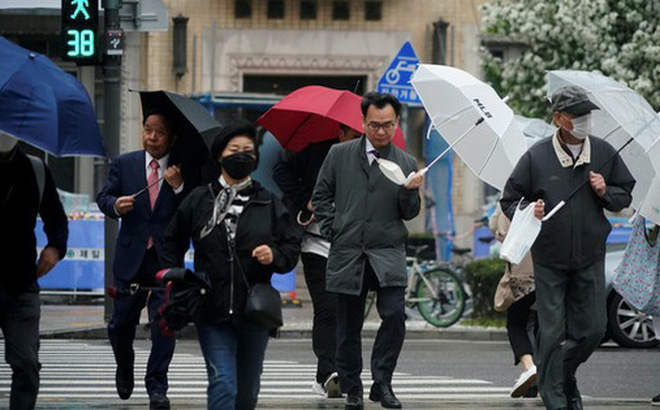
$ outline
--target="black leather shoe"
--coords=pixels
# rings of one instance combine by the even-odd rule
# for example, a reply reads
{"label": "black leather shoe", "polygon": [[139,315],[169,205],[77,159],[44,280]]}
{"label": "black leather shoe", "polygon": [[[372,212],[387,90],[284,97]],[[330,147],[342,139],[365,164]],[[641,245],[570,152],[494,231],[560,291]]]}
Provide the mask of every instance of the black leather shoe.
{"label": "black leather shoe", "polygon": [[116,374],[116,389],[119,396],[123,401],[129,399],[133,391],[134,385],[134,376],[132,368],[123,368],[117,365]]}
{"label": "black leather shoe", "polygon": [[380,402],[382,407],[387,408],[402,408],[401,402],[396,398],[390,385],[387,385],[383,383],[375,382],[372,386],[370,391],[369,400],[376,402]]}
{"label": "black leather shoe", "polygon": [[345,409],[348,410],[363,410],[364,407],[363,402],[361,395],[348,393],[345,404]]}
{"label": "black leather shoe", "polygon": [[164,393],[155,392],[150,395],[150,409],[170,409],[170,402]]}
{"label": "black leather shoe", "polygon": [[564,390],[566,398],[568,410],[583,410],[583,405],[580,393],[577,387],[577,383],[575,379],[568,379],[565,383]]}

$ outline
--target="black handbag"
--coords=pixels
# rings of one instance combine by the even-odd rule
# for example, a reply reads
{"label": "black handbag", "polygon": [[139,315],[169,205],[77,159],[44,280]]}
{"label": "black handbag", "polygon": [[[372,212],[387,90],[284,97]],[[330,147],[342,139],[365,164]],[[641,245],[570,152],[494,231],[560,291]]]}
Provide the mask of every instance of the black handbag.
{"label": "black handbag", "polygon": [[[248,290],[244,313],[244,316],[250,320],[263,326],[269,330],[275,330],[283,325],[281,306],[281,297],[278,291],[271,286],[270,283],[257,283],[254,285],[250,285],[241,265],[235,250],[233,242],[230,244],[230,251],[235,258],[239,269]],[[229,262],[233,264],[233,257]]]}
{"label": "black handbag", "polygon": [[245,308],[244,315],[251,320],[269,329],[275,329],[283,326],[280,293],[268,283],[258,283],[251,287],[248,293]]}
{"label": "black handbag", "polygon": [[279,292],[268,283],[257,283],[251,286],[241,265],[236,249],[234,239],[229,232],[229,229],[225,221],[225,226],[227,229],[227,239],[229,247],[230,257],[229,262],[233,273],[233,264],[235,260],[248,290],[244,313],[246,318],[264,327],[269,330],[275,330],[283,325],[281,306],[282,304]]}

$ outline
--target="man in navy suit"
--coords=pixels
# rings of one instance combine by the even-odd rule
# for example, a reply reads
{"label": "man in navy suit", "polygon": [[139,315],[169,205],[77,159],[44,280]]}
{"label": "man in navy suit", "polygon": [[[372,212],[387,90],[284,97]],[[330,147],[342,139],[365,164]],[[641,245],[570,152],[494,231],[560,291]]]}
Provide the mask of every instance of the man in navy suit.
{"label": "man in navy suit", "polygon": [[[146,288],[158,286],[154,276],[161,267],[160,261],[163,255],[163,232],[184,196],[184,184],[180,167],[168,163],[170,149],[176,139],[172,127],[163,113],[155,112],[144,116],[142,139],[144,150],[131,152],[118,156],[112,164],[106,184],[96,197],[98,206],[107,217],[122,219],[117,243],[113,269],[115,288],[125,291],[133,283]],[[169,409],[167,371],[174,352],[175,340],[172,335],[163,334],[156,319],[157,310],[163,299],[163,291],[143,292],[117,298],[108,327],[108,332],[117,365],[116,374],[116,386],[119,397],[126,400],[131,396],[134,385],[134,357],[133,342],[141,311],[147,303],[151,330],[152,346],[145,377],[145,385],[150,398],[150,408]],[[146,186],[150,187],[137,195]]]}

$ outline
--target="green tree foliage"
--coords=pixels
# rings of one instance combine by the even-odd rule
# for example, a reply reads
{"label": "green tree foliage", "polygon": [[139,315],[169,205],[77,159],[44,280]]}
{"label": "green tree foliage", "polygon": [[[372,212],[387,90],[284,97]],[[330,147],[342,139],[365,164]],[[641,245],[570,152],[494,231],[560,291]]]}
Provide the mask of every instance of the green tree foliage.
{"label": "green tree foliage", "polygon": [[494,297],[497,286],[505,270],[506,262],[498,258],[493,258],[489,259],[481,259],[469,263],[465,265],[466,281],[472,291],[473,311],[473,318],[492,318],[503,317],[500,313],[495,312],[493,305]]}
{"label": "green tree foliage", "polygon": [[657,112],[660,108],[660,0],[491,0],[482,6],[483,18],[483,34],[517,40],[526,44],[527,48],[519,58],[504,62],[494,57],[486,49],[482,50],[482,62],[487,78],[500,94],[510,96],[510,104],[517,112],[527,116],[545,118],[550,114],[546,97],[547,87],[546,71],[564,69],[596,71],[624,83],[644,96]]}

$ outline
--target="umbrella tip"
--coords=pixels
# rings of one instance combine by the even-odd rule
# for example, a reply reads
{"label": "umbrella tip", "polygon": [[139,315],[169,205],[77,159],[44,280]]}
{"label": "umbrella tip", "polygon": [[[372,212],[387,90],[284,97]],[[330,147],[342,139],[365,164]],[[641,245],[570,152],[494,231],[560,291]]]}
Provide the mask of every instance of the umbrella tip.
{"label": "umbrella tip", "polygon": [[34,59],[36,58],[36,54],[31,52],[30,54],[29,52],[29,57],[30,59]]}
{"label": "umbrella tip", "polygon": [[508,96],[505,96],[503,99],[502,97],[502,102],[507,103],[510,98],[510,96],[506,95]]}

